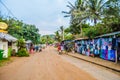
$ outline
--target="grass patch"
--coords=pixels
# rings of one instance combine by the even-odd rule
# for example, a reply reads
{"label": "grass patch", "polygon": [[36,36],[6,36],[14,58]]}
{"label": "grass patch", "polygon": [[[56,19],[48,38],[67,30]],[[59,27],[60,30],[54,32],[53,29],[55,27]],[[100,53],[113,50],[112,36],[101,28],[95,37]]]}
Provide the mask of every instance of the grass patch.
{"label": "grass patch", "polygon": [[11,62],[13,61],[9,58],[5,58],[1,60],[0,61],[0,67],[4,66],[5,65],[10,63]]}

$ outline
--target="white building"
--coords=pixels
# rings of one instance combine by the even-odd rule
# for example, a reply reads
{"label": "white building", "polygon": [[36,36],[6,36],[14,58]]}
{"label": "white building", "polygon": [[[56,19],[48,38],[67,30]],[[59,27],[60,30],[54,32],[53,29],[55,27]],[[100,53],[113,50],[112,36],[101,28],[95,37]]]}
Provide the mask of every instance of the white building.
{"label": "white building", "polygon": [[4,50],[4,52],[3,57],[6,58],[8,57],[8,46],[11,46],[13,51],[13,48],[17,53],[17,48],[16,43],[17,39],[14,37],[8,34],[4,33],[1,33],[0,31],[0,49]]}

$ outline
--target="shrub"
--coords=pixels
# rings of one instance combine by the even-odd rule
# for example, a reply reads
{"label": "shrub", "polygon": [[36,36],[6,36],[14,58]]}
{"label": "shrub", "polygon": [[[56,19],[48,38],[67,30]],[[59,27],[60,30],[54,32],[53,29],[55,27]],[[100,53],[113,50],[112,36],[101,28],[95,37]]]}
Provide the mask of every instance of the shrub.
{"label": "shrub", "polygon": [[23,56],[28,57],[29,55],[29,54],[25,48],[22,48],[18,50],[17,55],[17,56],[21,57],[25,57]]}
{"label": "shrub", "polygon": [[0,60],[4,59],[3,58],[3,52],[5,51],[0,49]]}
{"label": "shrub", "polygon": [[19,49],[24,48],[25,48],[25,40],[22,38],[18,40],[17,45]]}
{"label": "shrub", "polygon": [[8,57],[10,57],[12,53],[12,48],[10,46],[8,49]]}
{"label": "shrub", "polygon": [[25,57],[23,56],[28,57],[29,55],[29,54],[26,49],[25,44],[25,40],[22,38],[18,40],[18,44],[17,45],[19,48],[17,54],[17,56],[21,57]]}

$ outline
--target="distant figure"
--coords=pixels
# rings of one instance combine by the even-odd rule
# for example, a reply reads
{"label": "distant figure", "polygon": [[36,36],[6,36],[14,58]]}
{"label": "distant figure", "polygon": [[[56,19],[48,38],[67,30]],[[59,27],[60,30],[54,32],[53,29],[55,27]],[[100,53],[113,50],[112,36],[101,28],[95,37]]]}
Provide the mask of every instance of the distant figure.
{"label": "distant figure", "polygon": [[58,47],[58,51],[60,55],[61,53],[61,46],[59,42]]}
{"label": "distant figure", "polygon": [[32,43],[30,46],[30,51],[28,52],[33,53],[35,51],[33,50],[34,48]]}
{"label": "distant figure", "polygon": [[65,50],[64,49],[64,47],[63,43],[59,46],[61,46],[61,51]]}
{"label": "distant figure", "polygon": [[65,50],[65,46],[64,42],[61,42],[61,51],[63,52]]}
{"label": "distant figure", "polygon": [[35,51],[38,52],[39,48],[36,44],[35,49]]}

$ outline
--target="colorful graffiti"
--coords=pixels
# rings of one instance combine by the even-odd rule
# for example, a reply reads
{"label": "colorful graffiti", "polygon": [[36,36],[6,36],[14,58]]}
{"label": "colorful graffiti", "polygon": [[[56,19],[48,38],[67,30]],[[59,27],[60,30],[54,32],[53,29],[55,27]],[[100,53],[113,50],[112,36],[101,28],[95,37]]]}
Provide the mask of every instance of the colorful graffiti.
{"label": "colorful graffiti", "polygon": [[75,40],[75,42],[76,48],[75,46],[76,50],[75,48],[76,52],[77,52],[81,54],[83,54],[88,56],[95,55],[93,56],[98,56],[103,59],[108,60],[115,61],[116,52],[118,45],[118,39],[120,38],[96,38],[94,39],[89,39]]}

